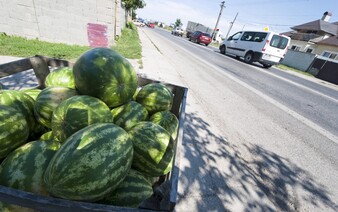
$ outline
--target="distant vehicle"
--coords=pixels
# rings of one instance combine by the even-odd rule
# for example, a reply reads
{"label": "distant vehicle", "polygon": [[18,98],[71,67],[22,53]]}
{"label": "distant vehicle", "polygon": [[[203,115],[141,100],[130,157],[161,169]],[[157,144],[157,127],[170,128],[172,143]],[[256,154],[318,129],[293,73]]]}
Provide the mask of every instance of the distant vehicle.
{"label": "distant vehicle", "polygon": [[204,32],[210,34],[211,34],[213,30],[212,29],[212,28],[207,27],[202,24],[190,21],[188,21],[186,28],[186,37],[189,38],[192,33],[196,31],[199,31]]}
{"label": "distant vehicle", "polygon": [[151,28],[155,28],[155,24],[153,23],[148,23],[148,25],[147,26]]}
{"label": "distant vehicle", "polygon": [[145,25],[142,21],[138,20],[134,20],[133,22],[136,26],[140,27],[144,27]]}
{"label": "distant vehicle", "polygon": [[178,36],[181,36],[182,37],[184,32],[183,29],[179,28],[181,27],[176,27],[172,30],[171,34]]}
{"label": "distant vehicle", "polygon": [[268,68],[275,64],[278,64],[284,57],[290,44],[290,39],[289,37],[272,32],[248,31],[240,31],[231,36],[226,40],[223,41],[219,47],[220,52],[223,54],[231,54],[236,56],[237,59],[243,57],[245,62],[249,64],[253,62],[258,62],[262,64],[264,68]]}
{"label": "distant vehicle", "polygon": [[202,43],[206,45],[207,46],[211,43],[212,39],[210,35],[210,34],[199,31],[196,31],[192,33],[189,37],[189,41],[191,41],[195,42],[199,44]]}

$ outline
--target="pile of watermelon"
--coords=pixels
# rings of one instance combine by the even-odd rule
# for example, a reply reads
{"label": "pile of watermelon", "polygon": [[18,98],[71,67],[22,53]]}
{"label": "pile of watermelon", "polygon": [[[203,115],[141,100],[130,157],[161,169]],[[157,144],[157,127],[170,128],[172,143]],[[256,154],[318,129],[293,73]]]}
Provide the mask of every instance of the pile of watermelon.
{"label": "pile of watermelon", "polygon": [[[178,125],[178,118],[170,111],[173,103],[173,94],[167,86],[161,83],[152,83],[139,87],[136,72],[128,61],[119,54],[108,48],[94,48],[84,53],[76,62],[73,68],[60,68],[53,71],[48,75],[45,82],[46,88],[42,90],[34,89],[16,91],[12,90],[0,90],[0,184],[9,187],[39,194],[71,200],[93,202],[128,207],[138,207],[141,202],[153,195],[153,179],[167,174],[171,170],[174,156],[174,143],[177,135]],[[16,206],[0,202],[0,211],[20,209]]]}

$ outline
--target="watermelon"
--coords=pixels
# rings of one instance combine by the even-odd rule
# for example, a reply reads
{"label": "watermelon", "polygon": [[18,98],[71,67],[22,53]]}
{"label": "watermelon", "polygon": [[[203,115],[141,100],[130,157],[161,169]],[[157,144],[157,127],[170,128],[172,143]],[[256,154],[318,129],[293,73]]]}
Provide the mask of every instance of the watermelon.
{"label": "watermelon", "polygon": [[106,204],[114,205],[118,206],[129,207],[137,208],[143,201],[150,197],[153,193],[152,185],[142,173],[132,169],[130,169],[129,173],[125,178],[112,193],[108,195],[100,202]]}
{"label": "watermelon", "polygon": [[35,116],[39,123],[51,129],[51,123],[52,115],[56,107],[63,101],[73,96],[77,95],[77,91],[74,89],[63,87],[58,87],[60,86],[56,87],[50,87],[46,88],[43,90],[41,92],[38,96],[35,102],[34,109]]}
{"label": "watermelon", "polygon": [[28,95],[16,90],[2,90],[0,93],[0,105],[5,105],[16,108],[18,110],[24,115],[28,125],[31,133],[38,127],[38,124],[34,116],[34,100]]}
{"label": "watermelon", "polygon": [[0,159],[4,158],[11,152],[19,146],[26,143],[27,139],[29,135],[29,128],[26,120],[23,114],[18,110],[10,106],[0,105]]}
{"label": "watermelon", "polygon": [[48,140],[56,140],[54,134],[53,136],[53,132],[51,131],[49,131],[41,135],[39,139],[41,140],[45,140],[43,141]]}
{"label": "watermelon", "polygon": [[75,133],[66,140],[52,159],[46,170],[44,179],[49,192],[54,196],[72,200],[95,201],[99,200],[116,188],[123,180],[126,176],[131,166],[133,155],[133,145],[127,132],[115,124],[109,123],[97,123],[84,128]]}
{"label": "watermelon", "polygon": [[169,132],[173,139],[176,139],[179,122],[177,118],[174,114],[169,111],[161,111],[154,114],[150,117],[150,121],[160,125],[161,126]]}
{"label": "watermelon", "polygon": [[74,65],[73,70],[74,77],[76,88],[79,90],[80,94],[96,97],[103,101],[111,108],[119,106],[131,100],[137,88],[137,77],[136,72],[129,61],[113,50],[108,48],[94,48],[81,55]]}
{"label": "watermelon", "polygon": [[68,99],[62,102],[55,110],[52,117],[52,129],[54,136],[61,142],[63,142],[71,135],[81,129],[92,124],[97,123],[113,123],[113,117],[108,106],[104,102],[97,98],[85,95],[80,96],[75,96]]}
{"label": "watermelon", "polygon": [[33,98],[35,101],[37,97],[41,91],[40,89],[27,89],[23,90],[20,90],[24,93],[27,94],[32,98]]}
{"label": "watermelon", "polygon": [[3,212],[37,212],[33,209],[29,209],[31,208],[22,207],[17,205],[12,205],[4,202],[0,202],[0,211]]}
{"label": "watermelon", "polygon": [[121,106],[115,108],[111,110],[114,119],[114,123],[123,128],[127,131],[131,129],[135,124],[141,121],[146,121],[148,118],[148,113],[146,109],[140,104],[134,101],[131,101]]}
{"label": "watermelon", "polygon": [[173,95],[172,93],[164,84],[160,83],[151,83],[142,87],[140,91],[138,93],[136,97],[136,101],[143,105],[148,111],[150,115],[151,115],[156,112],[168,110],[170,110],[172,106],[173,100]]}
{"label": "watermelon", "polygon": [[171,170],[172,166],[172,162],[174,153],[174,146],[169,134],[164,128],[159,125],[149,121],[144,121],[137,124],[128,132],[132,140],[134,149],[134,154],[132,167],[137,170],[149,176],[156,177],[167,174]]}
{"label": "watermelon", "polygon": [[0,184],[4,186],[35,193],[45,195],[49,194],[48,193],[44,185],[43,176],[44,172],[53,156],[59,148],[60,144],[56,142],[50,141],[43,141],[37,140],[25,144],[16,149],[9,154],[5,159],[0,166]]}
{"label": "watermelon", "polygon": [[75,84],[74,79],[73,72],[72,68],[68,67],[62,67],[57,69],[56,69],[48,74],[46,78],[45,83],[46,87],[59,86],[63,87],[67,87],[75,89]]}

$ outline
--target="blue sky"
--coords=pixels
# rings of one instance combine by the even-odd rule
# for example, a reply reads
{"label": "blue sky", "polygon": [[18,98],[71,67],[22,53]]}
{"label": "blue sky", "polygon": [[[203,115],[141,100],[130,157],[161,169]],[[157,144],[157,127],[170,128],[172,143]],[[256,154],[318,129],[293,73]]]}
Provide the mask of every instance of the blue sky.
{"label": "blue sky", "polygon": [[[338,22],[338,0],[225,0],[225,6],[218,27],[225,35],[229,31],[230,23],[235,17],[237,12],[239,13],[230,33],[231,34],[242,29],[247,30],[263,30],[265,26],[271,31],[281,32],[290,31],[290,27],[316,20],[321,19],[325,11],[331,12],[332,16],[330,22]],[[181,19],[184,28],[189,20],[203,24],[210,27],[214,28],[216,23],[217,18],[220,11],[220,5],[223,0],[214,1],[198,0],[174,0],[170,1],[162,0],[144,0],[147,4],[145,8],[136,10],[139,17],[163,22],[167,24],[174,23],[177,18]]]}

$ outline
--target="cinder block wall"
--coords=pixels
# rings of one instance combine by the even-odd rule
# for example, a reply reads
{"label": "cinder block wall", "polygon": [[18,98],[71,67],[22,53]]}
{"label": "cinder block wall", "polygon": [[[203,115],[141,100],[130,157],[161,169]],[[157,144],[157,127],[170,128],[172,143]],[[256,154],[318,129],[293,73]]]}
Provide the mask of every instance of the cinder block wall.
{"label": "cinder block wall", "polygon": [[107,29],[105,35],[108,40],[108,46],[114,45],[114,35],[120,35],[121,31],[124,27],[126,22],[126,12],[121,3],[121,0],[0,0],[0,31],[10,35],[17,35],[33,39],[37,38],[40,40],[70,44],[89,45],[88,36],[88,24],[98,24],[103,26]]}

